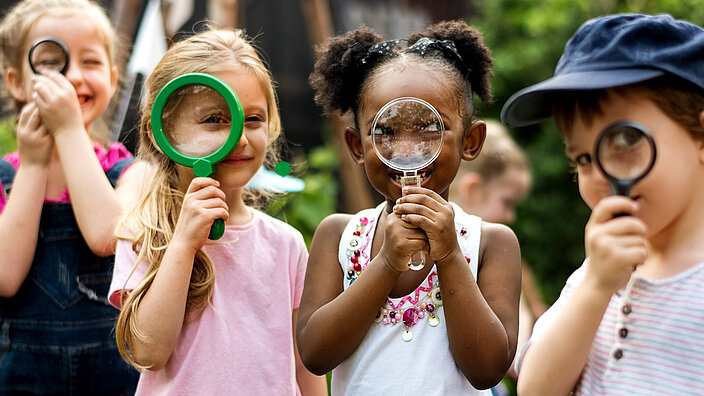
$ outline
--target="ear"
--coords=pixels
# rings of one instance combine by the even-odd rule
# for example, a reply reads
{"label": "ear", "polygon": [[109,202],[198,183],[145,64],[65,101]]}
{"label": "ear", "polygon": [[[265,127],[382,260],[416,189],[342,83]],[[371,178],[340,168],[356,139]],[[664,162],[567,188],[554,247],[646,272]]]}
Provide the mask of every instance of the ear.
{"label": "ear", "polygon": [[483,121],[475,121],[465,130],[464,137],[464,142],[462,155],[462,159],[469,161],[475,159],[480,152],[486,137],[486,123]]}
{"label": "ear", "polygon": [[112,66],[110,73],[111,85],[111,96],[115,94],[117,86],[118,78],[118,70],[116,66]]}
{"label": "ear", "polygon": [[25,103],[28,102],[20,71],[15,68],[11,67],[7,69],[5,78],[7,87],[10,93],[13,97],[17,101]]}
{"label": "ear", "polygon": [[364,159],[363,150],[360,133],[356,128],[350,127],[346,127],[344,132],[345,140],[348,149],[352,157],[353,161],[357,164],[361,166],[364,164]]}

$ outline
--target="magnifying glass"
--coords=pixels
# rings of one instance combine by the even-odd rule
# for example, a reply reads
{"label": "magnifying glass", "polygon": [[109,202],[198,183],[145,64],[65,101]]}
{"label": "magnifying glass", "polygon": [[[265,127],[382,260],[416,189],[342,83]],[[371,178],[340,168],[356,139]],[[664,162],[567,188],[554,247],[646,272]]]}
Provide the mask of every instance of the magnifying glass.
{"label": "magnifying glass", "polygon": [[[179,76],[166,84],[156,97],[151,116],[152,131],[157,145],[169,158],[181,165],[193,168],[195,177],[209,177],[215,170],[215,164],[225,158],[238,144],[242,136],[244,124],[244,116],[241,103],[232,88],[221,80],[209,74],[193,73]],[[225,226],[223,219],[217,219],[211,227],[209,238],[213,240],[219,239],[224,234]]]}
{"label": "magnifying glass", "polygon": [[51,37],[44,37],[36,41],[30,48],[28,58],[30,67],[34,74],[40,74],[52,70],[64,74],[68,68],[69,62],[69,54],[66,45],[58,39]]}
{"label": "magnifying glass", "polygon": [[[401,172],[399,181],[402,187],[408,186],[420,186],[424,174],[418,172],[431,164],[438,156],[442,149],[444,138],[444,125],[438,111],[431,105],[422,99],[411,97],[401,97],[393,100],[383,106],[376,115],[372,124],[371,134],[374,149],[382,162],[391,168]],[[416,252],[412,257],[408,267],[413,270],[419,270],[423,268],[428,260],[427,252]]]}
{"label": "magnifying glass", "polygon": [[597,165],[608,181],[613,195],[629,196],[632,187],[650,172],[655,162],[656,156],[656,148],[655,143],[649,131],[644,126],[634,122],[618,122],[610,125],[602,131],[595,143],[595,157]]}

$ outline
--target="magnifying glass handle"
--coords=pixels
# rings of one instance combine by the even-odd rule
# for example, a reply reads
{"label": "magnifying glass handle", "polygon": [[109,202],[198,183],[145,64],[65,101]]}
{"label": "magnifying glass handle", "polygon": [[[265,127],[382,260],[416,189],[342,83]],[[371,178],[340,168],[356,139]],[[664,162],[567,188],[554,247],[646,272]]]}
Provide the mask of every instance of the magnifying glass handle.
{"label": "magnifying glass handle", "polygon": [[210,232],[208,238],[211,240],[215,240],[219,239],[223,236],[225,229],[225,224],[223,219],[216,219],[211,227]]}

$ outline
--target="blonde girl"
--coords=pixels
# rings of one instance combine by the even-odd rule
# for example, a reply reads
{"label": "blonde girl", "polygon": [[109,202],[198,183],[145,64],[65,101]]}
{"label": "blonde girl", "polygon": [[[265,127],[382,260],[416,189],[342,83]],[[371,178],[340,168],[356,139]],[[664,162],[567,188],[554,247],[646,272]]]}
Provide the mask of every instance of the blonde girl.
{"label": "blonde girl", "polygon": [[[136,206],[125,219],[117,249],[115,271],[109,295],[110,301],[122,309],[116,328],[118,346],[124,359],[142,371],[137,394],[229,394],[236,391],[248,394],[290,394],[326,392],[324,379],[310,374],[302,367],[294,346],[294,328],[307,260],[307,250],[300,233],[286,224],[248,206],[245,186],[268,156],[274,158],[273,142],[279,136],[281,128],[272,78],[255,50],[240,30],[208,30],[176,44],[166,53],[147,81],[148,95],[141,125],[140,156],[154,165],[154,171]],[[179,166],[163,154],[154,144],[150,121],[153,103],[160,90],[173,78],[192,72],[212,74],[231,86],[242,102],[245,119],[243,135],[237,147],[220,163],[211,178],[195,178],[192,169]],[[226,231],[220,242],[206,243],[210,225],[218,218],[225,219]],[[229,128],[230,120],[218,114],[209,114],[202,122],[213,122],[213,118]],[[198,127],[183,132],[200,133]]]}
{"label": "blonde girl", "polygon": [[[38,394],[132,394],[139,374],[121,361],[111,333],[118,312],[104,299],[109,286],[116,240],[113,231],[123,211],[121,199],[132,195],[135,167],[122,174],[133,158],[121,144],[102,145],[97,135],[98,124],[116,90],[117,80],[115,33],[102,7],[85,0],[24,0],[10,10],[0,24],[0,52],[6,85],[19,113],[17,128],[18,151],[4,156],[0,163],[0,212],[0,340],[0,394],[27,392]],[[45,37],[52,37],[64,43],[70,55],[65,75],[52,70],[34,74],[29,66],[28,53],[34,43]]]}

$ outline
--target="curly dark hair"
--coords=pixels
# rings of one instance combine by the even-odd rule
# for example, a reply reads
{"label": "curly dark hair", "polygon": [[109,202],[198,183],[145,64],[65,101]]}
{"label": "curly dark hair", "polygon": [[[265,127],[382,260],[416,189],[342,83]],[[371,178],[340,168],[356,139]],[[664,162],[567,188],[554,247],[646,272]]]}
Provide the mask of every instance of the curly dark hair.
{"label": "curly dark hair", "polygon": [[[343,113],[351,110],[356,115],[360,101],[360,95],[364,89],[365,83],[381,65],[395,58],[387,57],[370,58],[368,50],[375,44],[382,42],[383,38],[369,27],[363,26],[357,29],[331,38],[316,48],[314,70],[311,74],[309,81],[315,92],[315,100],[327,115],[336,111]],[[409,46],[424,37],[437,40],[449,40],[453,42],[468,71],[460,70],[460,66],[442,51],[433,51],[421,57],[431,64],[440,62],[457,71],[451,77],[458,81],[453,81],[461,97],[460,102],[468,104],[469,114],[472,110],[472,96],[474,92],[485,102],[491,102],[493,98],[491,92],[490,80],[493,76],[492,67],[493,63],[489,49],[483,42],[481,32],[462,21],[445,21],[428,26],[424,31],[412,33],[407,39]]]}

